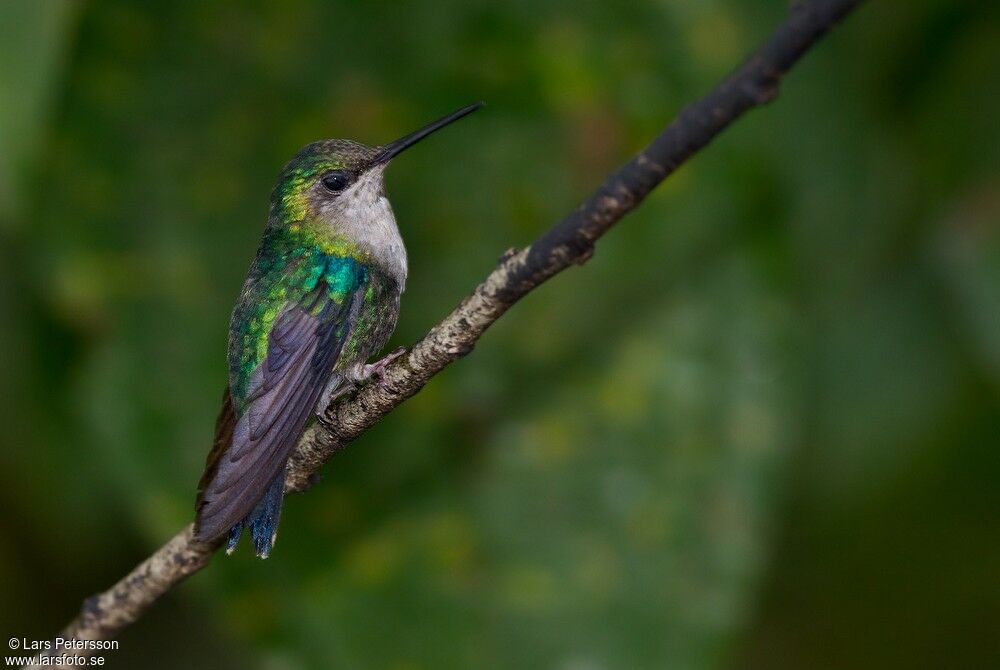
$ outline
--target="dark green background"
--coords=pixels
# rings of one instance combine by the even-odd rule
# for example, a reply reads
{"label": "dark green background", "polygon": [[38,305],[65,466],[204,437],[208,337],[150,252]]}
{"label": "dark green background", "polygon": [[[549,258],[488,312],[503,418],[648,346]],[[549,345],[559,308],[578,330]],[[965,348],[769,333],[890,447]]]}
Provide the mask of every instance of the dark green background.
{"label": "dark green background", "polygon": [[[770,107],[749,115],[674,176],[600,244],[594,259],[533,293],[489,331],[475,350],[328,465],[321,486],[288,502],[276,553],[264,563],[241,551],[185,583],[124,634],[110,668],[609,668],[980,668],[1000,666],[1000,133],[1000,26],[996,2],[872,1],[808,55]],[[388,188],[410,251],[411,277],[394,345],[411,343],[455,305],[511,246],[526,245],[732,67],[782,19],[788,3],[745,0],[348,2],[93,2],[9,0],[0,4],[0,519],[0,634],[46,639],[72,616],[82,597],[107,586],[191,518],[193,499],[223,381],[227,317],[259,237],[276,172],[302,143],[335,135],[379,144],[465,103],[484,98],[489,106],[402,157],[387,174]]]}

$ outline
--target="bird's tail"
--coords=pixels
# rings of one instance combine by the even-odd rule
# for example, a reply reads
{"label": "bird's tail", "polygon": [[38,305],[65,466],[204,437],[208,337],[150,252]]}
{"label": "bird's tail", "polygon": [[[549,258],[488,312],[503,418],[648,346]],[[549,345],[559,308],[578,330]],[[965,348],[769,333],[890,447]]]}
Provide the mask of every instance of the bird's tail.
{"label": "bird's tail", "polygon": [[249,514],[245,518],[230,529],[228,539],[227,554],[231,554],[235,549],[241,536],[243,528],[248,528],[257,556],[263,559],[267,558],[273,546],[276,537],[282,505],[285,472],[283,468],[279,474],[270,485],[265,495]]}

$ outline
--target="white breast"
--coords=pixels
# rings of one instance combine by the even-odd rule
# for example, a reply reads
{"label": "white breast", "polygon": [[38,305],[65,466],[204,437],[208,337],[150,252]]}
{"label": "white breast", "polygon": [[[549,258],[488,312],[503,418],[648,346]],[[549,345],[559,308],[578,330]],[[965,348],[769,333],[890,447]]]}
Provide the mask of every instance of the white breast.
{"label": "white breast", "polygon": [[407,277],[408,265],[406,250],[397,225],[391,205],[384,193],[382,174],[382,169],[376,168],[364,174],[328,206],[330,211],[323,212],[342,233],[357,243],[361,249],[370,253],[374,262],[397,281],[402,292]]}

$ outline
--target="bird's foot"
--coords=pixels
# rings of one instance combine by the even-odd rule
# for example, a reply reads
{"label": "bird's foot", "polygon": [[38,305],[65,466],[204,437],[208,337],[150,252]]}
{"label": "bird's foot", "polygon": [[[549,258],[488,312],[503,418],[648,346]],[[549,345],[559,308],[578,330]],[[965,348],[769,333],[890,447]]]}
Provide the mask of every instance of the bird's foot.
{"label": "bird's foot", "polygon": [[357,386],[356,381],[346,376],[341,378],[334,378],[324,391],[317,405],[316,413],[318,417],[322,415],[323,411],[331,405],[336,400],[356,390]]}
{"label": "bird's foot", "polygon": [[386,388],[385,377],[385,370],[388,365],[406,353],[405,347],[400,347],[374,363],[362,366],[358,381],[365,381],[370,378],[374,377],[382,388]]}

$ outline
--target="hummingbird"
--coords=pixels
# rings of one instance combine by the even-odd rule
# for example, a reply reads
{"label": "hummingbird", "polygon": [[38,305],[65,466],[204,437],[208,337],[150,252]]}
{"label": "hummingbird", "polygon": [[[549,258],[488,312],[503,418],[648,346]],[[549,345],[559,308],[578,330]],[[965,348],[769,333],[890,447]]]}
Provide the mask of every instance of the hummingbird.
{"label": "hummingbird", "polygon": [[216,425],[214,442],[197,490],[195,539],[207,543],[228,535],[227,554],[235,550],[244,529],[248,530],[257,556],[266,559],[273,547],[281,512],[286,463],[312,417],[333,398],[372,377],[382,383],[386,366],[406,350],[399,349],[371,364],[367,361],[384,347],[395,328],[408,271],[406,250],[384,187],[384,172],[391,160],[429,135],[479,109],[484,104],[475,102],[385,145],[370,147],[350,140],[336,139],[308,143],[285,165],[271,194],[267,225],[230,320],[228,346],[228,382]]}

